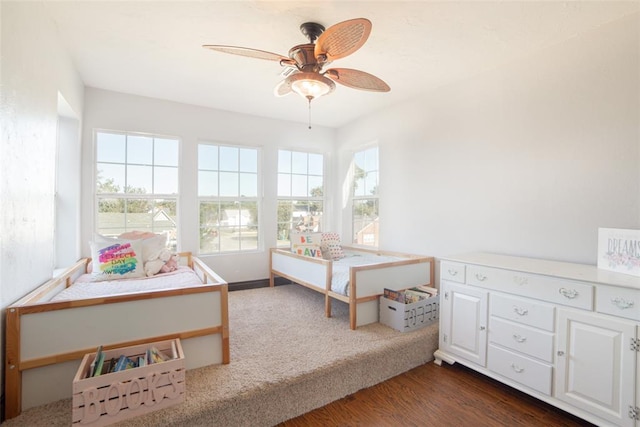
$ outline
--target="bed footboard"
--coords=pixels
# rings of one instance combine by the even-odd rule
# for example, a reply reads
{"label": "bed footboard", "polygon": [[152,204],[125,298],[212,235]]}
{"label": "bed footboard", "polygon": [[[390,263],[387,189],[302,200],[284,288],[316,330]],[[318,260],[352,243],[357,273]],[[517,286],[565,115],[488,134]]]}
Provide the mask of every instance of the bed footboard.
{"label": "bed footboard", "polygon": [[336,293],[331,290],[331,283],[333,268],[333,261],[306,257],[281,249],[272,248],[270,260],[270,286],[274,287],[274,278],[278,276],[325,294],[325,312],[327,317],[331,317],[331,299],[336,299],[349,304],[351,330],[369,323],[374,323],[378,321],[378,299],[384,292],[384,287],[396,290],[406,289],[420,285],[434,285],[434,257],[429,257],[393,252],[370,250],[358,248],[346,248],[351,251],[402,258],[400,260],[350,267],[349,272],[349,296]]}
{"label": "bed footboard", "polygon": [[386,263],[351,267],[350,272],[349,290],[350,300],[350,328],[354,329],[365,324],[377,322],[379,315],[378,309],[379,297],[384,294],[384,289],[402,290],[422,285],[434,286],[434,265],[435,261],[433,257],[429,257],[410,255],[404,255],[406,259]]}
{"label": "bed footboard", "polygon": [[270,286],[273,287],[275,276],[282,277],[321,293],[325,294],[325,315],[331,318],[331,300],[330,295],[332,271],[332,261],[301,256],[285,250],[272,248],[270,252]]}
{"label": "bed footboard", "polygon": [[[182,253],[183,263],[193,268],[204,285],[72,301],[47,302],[52,294],[71,283],[75,275],[84,273],[87,261],[83,260],[58,277],[49,281],[6,309],[5,373],[5,418],[14,418],[24,409],[71,396],[72,380],[84,354],[94,352],[99,344],[109,349],[180,338],[185,352],[187,369],[213,364],[230,362],[228,308],[228,285],[203,262],[189,253]],[[69,387],[59,387],[66,382]]]}

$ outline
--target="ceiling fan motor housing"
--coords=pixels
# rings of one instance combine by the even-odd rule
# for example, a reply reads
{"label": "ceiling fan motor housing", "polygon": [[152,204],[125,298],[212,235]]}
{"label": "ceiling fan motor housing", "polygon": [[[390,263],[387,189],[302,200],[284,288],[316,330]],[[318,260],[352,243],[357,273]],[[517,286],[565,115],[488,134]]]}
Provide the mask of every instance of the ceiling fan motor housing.
{"label": "ceiling fan motor housing", "polygon": [[295,46],[289,50],[289,57],[295,61],[299,70],[304,71],[315,72],[319,72],[321,69],[323,64],[319,64],[314,54],[315,44],[303,44]]}
{"label": "ceiling fan motor housing", "polygon": [[300,30],[304,36],[308,38],[310,43],[314,43],[321,34],[325,31],[325,27],[320,24],[312,22],[307,22],[300,25]]}

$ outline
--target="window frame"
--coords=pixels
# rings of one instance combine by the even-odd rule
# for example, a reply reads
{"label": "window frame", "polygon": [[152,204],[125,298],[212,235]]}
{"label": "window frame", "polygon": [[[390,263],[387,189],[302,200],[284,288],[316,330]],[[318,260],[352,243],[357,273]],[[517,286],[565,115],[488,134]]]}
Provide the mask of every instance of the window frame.
{"label": "window frame", "polygon": [[[352,183],[350,190],[351,212],[351,243],[355,245],[375,248],[379,248],[379,225],[380,203],[379,191],[380,179],[380,149],[378,144],[371,144],[354,151],[352,155],[351,169]],[[367,152],[374,149],[376,150],[376,164],[375,169],[363,169],[365,178],[363,182],[367,182],[366,176],[371,173],[376,173],[375,188],[375,194],[366,194],[367,189],[365,186],[365,194],[360,195],[356,195],[356,187],[358,180],[356,172],[356,156],[361,153],[366,156]],[[358,242],[358,235],[359,231],[364,230],[365,226],[359,227],[356,226],[356,208],[362,202],[374,204],[377,215],[374,219],[370,220],[368,224],[374,227],[374,240],[372,243]]]}
{"label": "window frame", "polygon": [[[124,232],[137,230],[150,231],[156,233],[167,232],[168,238],[168,247],[177,251],[179,246],[180,226],[180,189],[181,161],[180,157],[182,145],[182,139],[176,136],[141,132],[135,132],[94,128],[93,133],[93,184],[94,206],[94,233],[100,233],[100,201],[109,199],[136,200],[147,200],[155,206],[158,201],[167,202],[175,206],[175,218],[173,230],[160,229],[156,226],[152,215],[149,228],[136,225],[129,227],[126,218],[128,212],[124,212],[125,218],[123,226],[114,229],[122,228]],[[126,142],[128,137],[136,137],[151,138],[153,142],[151,153],[151,163],[146,165],[151,167],[152,184],[155,182],[154,173],[157,167],[168,168],[174,168],[176,172],[176,193],[131,193],[124,191],[128,185],[125,171],[125,187],[122,192],[98,192],[98,181],[99,163],[122,165],[126,168],[130,165],[137,166],[142,164],[132,162],[128,164],[126,145],[124,162],[106,162],[98,160],[98,134],[107,134],[124,136]],[[154,158],[155,148],[155,140],[171,140],[177,142],[177,160],[175,166],[157,164]]]}
{"label": "window frame", "polygon": [[[277,149],[276,182],[276,207],[277,211],[276,224],[276,247],[281,248],[285,248],[290,246],[290,239],[288,233],[285,239],[280,237],[280,232],[288,230],[289,234],[294,227],[293,203],[298,202],[306,203],[310,205],[314,203],[320,203],[322,207],[321,214],[317,224],[317,229],[306,230],[305,222],[301,225],[305,229],[299,231],[320,232],[323,230],[325,224],[326,196],[327,180],[326,176],[327,166],[326,157],[325,153],[316,151],[297,148],[286,148],[282,147]],[[289,195],[285,196],[280,195],[280,174],[299,175],[304,175],[307,179],[307,196],[293,195],[293,179],[290,179],[290,188]],[[303,154],[307,156],[307,167],[306,173],[293,172],[293,153]],[[312,196],[308,194],[312,188],[309,188],[309,177],[319,177],[322,181],[322,196]],[[280,207],[283,202],[291,203],[291,214],[289,217],[288,226],[286,230],[281,229],[281,225],[286,223],[280,220]],[[309,155],[321,156],[322,166],[321,175],[310,173],[309,166]],[[280,161],[280,156],[281,152],[288,152],[292,155],[289,171],[282,171]]]}
{"label": "window frame", "polygon": [[[198,220],[197,228],[198,232],[198,254],[209,256],[255,253],[263,250],[264,244],[262,229],[262,164],[262,147],[255,145],[251,145],[209,140],[199,140],[197,144],[197,166],[196,189]],[[228,203],[255,203],[255,221],[250,224],[243,226],[242,208],[239,209],[239,219],[240,223],[236,226],[224,226],[218,225],[218,230],[212,230],[212,238],[217,240],[217,250],[209,250],[203,251],[202,241],[204,228],[202,224],[202,203],[217,203],[220,207]],[[220,173],[234,173],[238,175],[238,195],[225,196],[220,194]],[[212,146],[217,147],[218,157],[217,169],[211,169],[201,168],[200,157],[200,146]],[[200,195],[200,176],[201,172],[213,172],[217,174],[217,195]],[[220,147],[238,149],[238,166],[236,170],[225,170],[220,167]],[[220,228],[234,228],[237,227],[240,233],[238,240],[238,249],[228,250],[222,248]],[[255,150],[256,172],[241,171],[240,150]],[[255,196],[242,196],[241,191],[241,174],[255,174]],[[254,246],[247,249],[242,249],[242,234],[248,234],[254,226],[256,241]],[[243,231],[243,227],[248,229]]]}

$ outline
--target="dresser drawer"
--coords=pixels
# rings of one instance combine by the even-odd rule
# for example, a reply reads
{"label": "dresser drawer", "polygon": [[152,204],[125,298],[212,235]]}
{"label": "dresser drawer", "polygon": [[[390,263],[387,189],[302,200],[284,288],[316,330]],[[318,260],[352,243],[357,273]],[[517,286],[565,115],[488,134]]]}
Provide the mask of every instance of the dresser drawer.
{"label": "dresser drawer", "polygon": [[440,279],[445,280],[461,283],[465,283],[465,266],[464,264],[441,261],[440,266]]}
{"label": "dresser drawer", "polygon": [[466,283],[476,286],[542,300],[557,304],[588,310],[593,310],[593,286],[587,283],[556,278],[548,276],[524,273],[516,271],[493,268],[474,265],[466,265]]}
{"label": "dresser drawer", "polygon": [[552,373],[552,367],[549,365],[492,345],[489,345],[488,352],[487,365],[490,370],[505,377],[522,384],[544,394],[551,395]]}
{"label": "dresser drawer", "polygon": [[603,313],[634,320],[640,321],[640,290],[634,289],[603,285],[599,285],[596,289],[596,311]]}
{"label": "dresser drawer", "polygon": [[491,342],[550,363],[553,363],[553,342],[554,334],[505,320],[495,317],[491,317],[489,329],[489,338]]}
{"label": "dresser drawer", "polygon": [[555,307],[544,303],[537,300],[521,298],[511,295],[492,293],[490,297],[490,315],[502,318],[552,332],[554,331]]}

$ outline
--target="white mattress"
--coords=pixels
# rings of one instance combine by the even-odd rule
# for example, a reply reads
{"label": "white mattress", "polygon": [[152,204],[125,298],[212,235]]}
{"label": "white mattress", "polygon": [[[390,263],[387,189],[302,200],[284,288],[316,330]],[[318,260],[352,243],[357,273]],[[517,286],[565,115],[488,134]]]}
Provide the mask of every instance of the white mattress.
{"label": "white mattress", "polygon": [[375,255],[376,254],[354,253],[347,253],[344,258],[333,262],[332,277],[331,290],[342,295],[349,296],[349,274],[351,266],[358,266],[384,263],[398,261],[404,259],[399,257]]}
{"label": "white mattress", "polygon": [[91,274],[85,274],[81,276],[70,286],[54,296],[50,301],[74,300],[143,292],[190,287],[196,285],[202,285],[201,281],[193,270],[185,266],[181,266],[175,271],[148,277],[118,280],[91,282]]}

